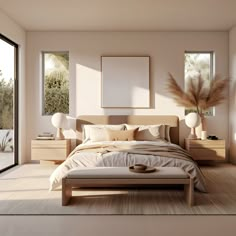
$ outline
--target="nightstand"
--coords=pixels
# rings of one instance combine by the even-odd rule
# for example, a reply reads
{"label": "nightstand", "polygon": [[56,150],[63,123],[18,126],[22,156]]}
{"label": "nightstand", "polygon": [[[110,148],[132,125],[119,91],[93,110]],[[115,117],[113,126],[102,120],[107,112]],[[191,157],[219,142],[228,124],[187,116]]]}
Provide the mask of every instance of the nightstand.
{"label": "nightstand", "polygon": [[203,140],[185,139],[185,148],[192,156],[194,160],[200,161],[207,160],[207,161],[212,160],[212,161],[225,160],[226,157],[225,152],[225,140]]}
{"label": "nightstand", "polygon": [[47,160],[47,163],[59,163],[64,161],[69,154],[71,148],[71,144],[70,140],[66,139],[68,140],[32,140],[31,143],[31,159],[34,160],[40,160],[40,163],[45,163]]}

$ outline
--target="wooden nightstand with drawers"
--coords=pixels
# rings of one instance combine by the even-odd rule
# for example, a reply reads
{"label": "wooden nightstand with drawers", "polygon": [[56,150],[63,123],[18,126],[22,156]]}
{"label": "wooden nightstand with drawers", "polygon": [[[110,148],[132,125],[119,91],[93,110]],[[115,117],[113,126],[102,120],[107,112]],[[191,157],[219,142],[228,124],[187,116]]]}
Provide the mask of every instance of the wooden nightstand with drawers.
{"label": "wooden nightstand with drawers", "polygon": [[47,163],[60,163],[64,161],[69,154],[71,149],[71,144],[70,140],[66,139],[68,140],[32,140],[31,143],[31,160],[40,160],[41,165],[42,164]]}
{"label": "wooden nightstand with drawers", "polygon": [[225,150],[225,140],[201,140],[195,139],[197,140],[191,139],[185,139],[185,148],[192,156],[194,160],[199,161],[217,161],[224,160],[226,159]]}

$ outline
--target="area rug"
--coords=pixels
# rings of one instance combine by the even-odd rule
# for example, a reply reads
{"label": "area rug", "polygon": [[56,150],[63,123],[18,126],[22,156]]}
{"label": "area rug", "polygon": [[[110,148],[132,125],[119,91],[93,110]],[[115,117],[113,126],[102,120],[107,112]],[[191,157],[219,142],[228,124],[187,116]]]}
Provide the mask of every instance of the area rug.
{"label": "area rug", "polygon": [[225,164],[214,166],[201,167],[207,182],[209,193],[202,193],[195,191],[195,206],[189,207],[186,203],[184,197],[183,189],[177,188],[127,189],[86,189],[73,191],[74,198],[68,206],[61,206],[61,190],[53,191],[48,191],[49,185],[49,176],[57,166],[51,165],[28,164],[20,166],[0,175],[0,215],[189,215],[207,215],[230,214],[236,214],[236,166]]}

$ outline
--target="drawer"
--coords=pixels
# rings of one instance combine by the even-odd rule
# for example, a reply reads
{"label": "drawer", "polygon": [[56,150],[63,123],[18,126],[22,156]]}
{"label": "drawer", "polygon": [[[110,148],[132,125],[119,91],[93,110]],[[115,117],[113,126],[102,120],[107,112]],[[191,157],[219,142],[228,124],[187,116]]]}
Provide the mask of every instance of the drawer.
{"label": "drawer", "polygon": [[67,148],[65,147],[69,144],[69,140],[32,140],[31,145],[32,148],[44,148],[42,149],[47,148]]}
{"label": "drawer", "polygon": [[225,148],[225,140],[188,140],[187,143],[186,143],[189,148],[214,148],[212,149],[223,148],[221,149]]}
{"label": "drawer", "polygon": [[60,149],[56,148],[56,149],[49,148],[41,149],[43,148],[36,149],[38,148],[32,148],[31,151],[31,159],[34,160],[65,160],[68,154],[66,149]]}
{"label": "drawer", "polygon": [[195,149],[191,148],[189,151],[189,152],[192,156],[194,160],[225,160],[225,149],[215,148],[217,149],[201,149],[199,148]]}

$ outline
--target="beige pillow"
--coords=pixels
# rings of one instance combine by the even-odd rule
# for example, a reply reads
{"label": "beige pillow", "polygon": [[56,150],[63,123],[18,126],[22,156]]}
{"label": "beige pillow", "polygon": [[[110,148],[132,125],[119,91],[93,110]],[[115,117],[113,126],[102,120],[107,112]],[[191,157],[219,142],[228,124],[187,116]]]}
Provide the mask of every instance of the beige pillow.
{"label": "beige pillow", "polygon": [[161,139],[165,139],[165,126],[163,125],[126,125],[127,130],[131,130],[135,128],[137,128],[138,129],[136,133],[135,134],[135,140],[140,141],[156,141]]}
{"label": "beige pillow", "polygon": [[[83,143],[85,143],[89,141],[95,142],[98,141],[106,141],[107,139],[107,132],[105,131],[107,127],[108,128],[114,130],[124,130],[125,126],[124,124],[119,124],[121,125],[84,125],[82,126],[83,134]],[[91,139],[91,135],[92,133],[92,137]]]}
{"label": "beige pillow", "polygon": [[134,137],[135,137],[135,133],[137,130],[138,129],[125,130],[121,130],[117,131],[117,130],[106,129],[108,137],[108,140],[111,141],[130,141],[135,140]]}

